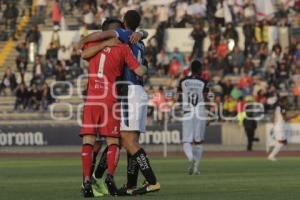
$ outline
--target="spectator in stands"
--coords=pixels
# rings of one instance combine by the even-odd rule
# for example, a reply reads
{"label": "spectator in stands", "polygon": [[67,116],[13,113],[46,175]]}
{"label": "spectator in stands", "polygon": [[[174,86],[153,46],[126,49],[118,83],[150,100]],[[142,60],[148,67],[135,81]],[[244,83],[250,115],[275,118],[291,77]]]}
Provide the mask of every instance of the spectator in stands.
{"label": "spectator in stands", "polygon": [[52,6],[51,12],[52,14],[52,21],[54,26],[60,26],[60,24],[62,16],[62,12],[59,4],[59,0],[55,0]]}
{"label": "spectator in stands", "polygon": [[88,30],[91,30],[96,29],[94,21],[94,13],[93,15],[91,4],[87,3],[85,5],[84,3],[83,12],[83,23],[87,26]]}
{"label": "spectator in stands", "polygon": [[243,26],[243,33],[245,37],[245,41],[244,45],[245,49],[245,56],[247,56],[251,51],[254,39],[255,39],[255,29],[253,23],[249,20],[247,20],[245,24]]}
{"label": "spectator in stands", "polygon": [[237,113],[237,101],[233,98],[230,96],[225,96],[224,100],[223,111],[223,115],[226,117],[235,117]]}
{"label": "spectator in stands", "polygon": [[154,108],[156,109],[157,113],[156,119],[157,119],[159,124],[162,125],[163,125],[163,121],[164,117],[163,112],[164,107],[166,104],[166,99],[164,90],[162,86],[160,86],[157,91],[157,89],[156,89],[153,95],[152,103],[154,104]]}
{"label": "spectator in stands", "polygon": [[33,43],[37,45],[38,45],[41,38],[41,31],[40,33],[39,28],[37,25],[33,25],[35,26],[32,26],[30,30],[27,32],[26,37],[26,41],[28,44]]}
{"label": "spectator in stands", "polygon": [[71,62],[74,67],[75,64],[77,68],[78,68],[82,67],[80,66],[81,58],[81,51],[79,47],[75,44],[74,43],[72,47],[71,58]]}
{"label": "spectator in stands", "polygon": [[13,32],[11,33],[14,33],[16,28],[17,20],[19,13],[19,12],[14,3],[8,3],[6,9],[4,11],[3,15],[5,22],[5,27],[8,31],[9,29]]}
{"label": "spectator in stands", "polygon": [[165,36],[165,31],[167,27],[167,24],[165,23],[160,23],[157,28],[156,31],[154,38],[156,40],[156,44],[155,46],[157,47],[157,51],[159,52],[164,48]]}
{"label": "spectator in stands", "polygon": [[28,102],[29,93],[27,88],[24,82],[22,83],[18,86],[18,87],[16,91],[16,98],[15,105],[14,109],[17,110],[19,109],[19,106],[22,106],[23,110],[25,110],[27,106]]}
{"label": "spectator in stands", "polygon": [[238,33],[234,27],[232,23],[228,23],[226,26],[226,28],[223,34],[225,39],[227,40],[232,39],[234,40],[236,45],[238,45],[239,38]]}
{"label": "spectator in stands", "polygon": [[296,62],[299,62],[300,60],[300,44],[299,42],[296,48],[295,55]]}
{"label": "spectator in stands", "polygon": [[33,76],[31,81],[31,85],[34,84],[41,85],[43,83],[44,79],[44,64],[43,64],[40,56],[36,56],[35,62],[33,68]]}
{"label": "spectator in stands", "polygon": [[231,79],[228,78],[223,82],[221,84],[223,92],[223,96],[222,94],[223,98],[225,96],[229,96],[231,94],[231,90],[232,91],[234,86],[233,85]]}
{"label": "spectator in stands", "polygon": [[179,61],[180,65],[182,65],[183,67],[184,63],[184,57],[182,53],[180,52],[178,47],[175,47],[173,52],[172,52],[170,56],[171,58],[175,58]]}
{"label": "spectator in stands", "polygon": [[48,106],[49,105],[54,101],[54,100],[51,95],[50,88],[46,82],[45,82],[42,87],[41,92],[41,106],[43,110],[47,110]]}
{"label": "spectator in stands", "polygon": [[215,20],[217,26],[224,26],[225,24],[225,18],[224,3],[225,0],[219,0],[219,1],[216,6],[216,10],[214,14]]}
{"label": "spectator in stands", "polygon": [[42,23],[45,23],[45,16],[46,12],[47,0],[38,0],[36,1],[37,11],[37,15],[40,21],[38,22]]}
{"label": "spectator in stands", "polygon": [[265,20],[262,22],[257,21],[256,24],[255,29],[255,33],[256,41],[261,42],[263,42],[268,43],[269,39],[268,33],[269,34],[268,26],[268,22]]}
{"label": "spectator in stands", "polygon": [[229,62],[231,66],[234,70],[232,70],[236,73],[241,73],[242,69],[243,69],[245,60],[244,55],[242,51],[240,51],[240,48],[236,45],[233,50],[228,56]]}
{"label": "spectator in stands", "polygon": [[292,90],[294,97],[294,101],[295,107],[297,110],[300,103],[300,68],[297,68],[295,74],[294,74],[292,79],[293,81],[293,92]]}
{"label": "spectator in stands", "polygon": [[58,62],[56,67],[55,76],[56,81],[65,81],[66,79],[66,72],[61,62]]}
{"label": "spectator in stands", "polygon": [[172,78],[174,78],[179,77],[181,70],[182,66],[180,62],[177,57],[174,56],[170,63],[169,70],[169,74],[172,80]]}
{"label": "spectator in stands", "polygon": [[16,49],[18,52],[18,56],[16,58],[16,64],[18,71],[21,73],[22,77],[24,73],[25,73],[27,69],[28,60],[29,56],[29,51],[27,45],[27,44],[28,43],[24,42],[22,43],[16,47]]}
{"label": "spectator in stands", "polygon": [[157,53],[157,66],[158,72],[161,76],[161,71],[165,72],[164,73],[164,75],[168,75],[167,74],[169,70],[170,59],[169,58],[165,50],[163,48],[158,55]]}
{"label": "spectator in stands", "polygon": [[248,56],[245,61],[243,72],[249,75],[249,76],[253,76],[256,75],[257,71],[254,64],[252,60],[254,59],[250,56]]}
{"label": "spectator in stands", "polygon": [[[8,39],[8,34],[3,28],[2,30],[2,26],[0,26],[0,41],[7,41]],[[1,15],[0,17],[1,19]]]}
{"label": "spectator in stands", "polygon": [[169,17],[170,11],[168,5],[163,5],[159,6],[156,10],[156,12],[157,22],[160,24],[167,24]]}
{"label": "spectator in stands", "polygon": [[71,53],[70,51],[71,47],[65,47],[64,45],[60,47],[58,51],[58,60],[64,65],[62,66],[66,66],[68,62],[70,62],[71,57]]}
{"label": "spectator in stands", "polygon": [[16,87],[17,87],[17,83],[15,75],[12,71],[10,67],[9,67],[7,68],[6,69],[4,75],[0,84],[0,96],[3,92],[4,95],[13,93],[14,92]]}
{"label": "spectator in stands", "polygon": [[269,53],[267,43],[263,42],[262,42],[259,44],[259,48],[255,56],[257,58],[260,60],[260,64],[258,65],[263,66],[267,58]]}
{"label": "spectator in stands", "polygon": [[150,64],[156,66],[157,64],[157,55],[159,51],[156,44],[157,44],[155,39],[154,38],[150,38],[152,39],[149,39],[148,44],[147,42],[146,53],[147,59]]}
{"label": "spectator in stands", "polygon": [[39,110],[41,98],[41,92],[38,88],[38,86],[34,83],[31,87],[30,91],[29,92],[28,104],[28,108],[31,110]]}
{"label": "spectator in stands", "polygon": [[46,52],[46,59],[54,63],[57,61],[58,57],[58,49],[54,43],[52,42],[51,42],[49,47]]}
{"label": "spectator in stands", "polygon": [[53,63],[55,62],[51,62],[51,61],[50,59],[46,59],[45,62],[45,67],[44,71],[45,79],[54,75],[54,72],[55,68]]}
{"label": "spectator in stands", "polygon": [[206,8],[207,1],[205,0],[195,0],[194,3],[193,3],[188,7],[187,12],[189,15],[193,17],[195,22],[200,21],[198,20],[202,17],[205,17],[206,15],[207,6]]}
{"label": "spectator in stands", "polygon": [[244,16],[246,21],[255,21],[256,19],[256,7],[253,1],[251,0],[249,1],[245,1],[244,10]]}
{"label": "spectator in stands", "polygon": [[[35,26],[32,26],[30,30],[27,32],[26,37],[26,41],[28,45],[29,43],[30,50],[34,51],[29,53],[31,55],[35,55],[38,54],[38,50],[39,44],[41,38],[41,34],[39,30],[37,25],[33,25]],[[31,56],[33,57],[35,56]]]}
{"label": "spectator in stands", "polygon": [[59,26],[55,25],[57,26],[54,26],[51,38],[51,42],[53,46],[54,47],[58,49],[60,46],[60,39],[59,30],[60,30]]}
{"label": "spectator in stands", "polygon": [[191,58],[193,59],[198,58],[202,58],[203,52],[203,43],[205,36],[206,38],[206,33],[203,29],[200,23],[197,23],[194,27],[193,32],[192,30],[191,37],[193,38],[194,42],[193,51],[192,49]]}
{"label": "spectator in stands", "polygon": [[175,21],[176,25],[174,25],[178,28],[183,28],[186,26],[186,22],[189,21],[185,19],[187,19],[187,16],[188,4],[189,6],[188,2],[181,0],[182,1],[178,1],[175,9]]}

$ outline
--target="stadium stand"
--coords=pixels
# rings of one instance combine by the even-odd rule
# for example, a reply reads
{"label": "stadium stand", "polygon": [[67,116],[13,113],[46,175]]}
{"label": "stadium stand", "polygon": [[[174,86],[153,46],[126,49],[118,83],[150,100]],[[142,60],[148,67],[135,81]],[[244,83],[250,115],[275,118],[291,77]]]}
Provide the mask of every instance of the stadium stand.
{"label": "stadium stand", "polygon": [[[71,82],[73,87],[73,92],[77,93],[75,77],[86,71],[86,67],[79,59],[78,47],[74,45],[70,47],[58,47],[62,60],[65,50],[73,52],[70,61],[53,62],[37,54],[38,43],[28,39],[28,32],[38,25],[38,32],[45,31],[51,31],[60,27],[60,31],[67,30],[80,30],[83,34],[92,29],[99,29],[102,21],[109,16],[121,16],[129,9],[138,9],[143,15],[142,28],[156,28],[156,34],[147,43],[147,57],[149,62],[150,74],[147,85],[150,97],[150,103],[153,108],[163,112],[166,108],[159,105],[172,105],[175,101],[176,86],[180,78],[189,73],[187,67],[191,59],[202,57],[205,70],[203,77],[211,82],[218,103],[223,102],[226,115],[234,115],[238,112],[238,105],[250,97],[256,101],[264,104],[266,109],[270,110],[279,96],[287,96],[293,109],[299,108],[300,86],[300,1],[290,1],[294,4],[284,4],[285,0],[279,0],[263,11],[254,1],[209,1],[203,0],[191,1],[182,1],[162,0],[157,6],[153,3],[158,1],[127,0],[105,1],[86,1],[82,0],[72,1],[37,0],[33,1],[16,0],[9,3],[0,0],[0,15],[4,16],[9,5],[17,5],[18,10],[15,25],[5,29],[7,21],[0,21],[0,31],[6,34],[1,34],[0,43],[0,77],[1,85],[0,120],[2,124],[17,123],[62,123],[61,121],[52,121],[50,108],[41,106],[41,91],[39,91],[38,106],[29,106],[25,109],[15,110],[16,94],[16,88],[6,94],[3,93],[6,80],[2,78],[9,67],[15,75],[18,84],[24,81],[31,92],[34,84],[42,87],[44,80],[49,86],[57,80],[67,80]],[[180,52],[177,48],[172,52],[166,52],[163,43],[166,28],[193,28],[192,37],[195,41],[193,52]],[[274,41],[267,33],[269,27],[288,28],[289,41]],[[83,100],[77,95],[72,95],[72,99],[65,99],[61,97],[47,99],[46,104],[70,102],[74,108],[72,112],[76,112],[76,108]],[[241,49],[236,45],[240,39],[237,33],[237,27],[242,28],[245,39],[245,49]],[[55,106],[55,113],[59,116],[68,116],[68,106]],[[16,63],[17,58],[24,65],[23,55],[28,61],[27,69],[23,71],[17,68]],[[26,40],[25,51],[20,51],[15,48]],[[60,94],[68,92],[65,86],[57,86]],[[210,41],[209,47],[204,47],[203,41],[206,36]],[[76,123],[75,116],[64,123]],[[50,50],[48,56],[52,56]],[[268,47],[271,42],[273,46]],[[26,55],[26,47],[28,51]]]}

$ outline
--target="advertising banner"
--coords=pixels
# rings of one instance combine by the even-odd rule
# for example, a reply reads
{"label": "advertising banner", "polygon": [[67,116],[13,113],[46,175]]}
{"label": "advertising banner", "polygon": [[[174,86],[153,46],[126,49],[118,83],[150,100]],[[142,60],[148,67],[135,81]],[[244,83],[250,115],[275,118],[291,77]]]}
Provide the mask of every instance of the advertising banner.
{"label": "advertising banner", "polygon": [[[0,146],[58,146],[79,145],[81,144],[81,140],[79,136],[79,126],[50,126],[24,126],[1,126],[0,131]],[[170,124],[167,131],[165,131],[161,128],[157,126],[151,126],[147,127],[147,131],[145,134],[141,134],[140,140],[141,144],[149,145],[158,144],[163,144],[165,137],[168,144],[181,144],[181,123],[176,123],[174,124]],[[208,127],[206,137],[206,143],[211,144],[221,144],[221,125],[212,125]]]}

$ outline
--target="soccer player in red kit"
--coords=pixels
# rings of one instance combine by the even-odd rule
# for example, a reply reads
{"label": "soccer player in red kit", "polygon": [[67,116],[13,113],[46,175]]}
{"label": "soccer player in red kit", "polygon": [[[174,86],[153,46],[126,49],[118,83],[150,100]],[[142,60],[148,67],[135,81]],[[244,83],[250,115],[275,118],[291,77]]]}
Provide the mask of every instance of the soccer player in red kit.
{"label": "soccer player in red kit", "polygon": [[[105,182],[111,195],[117,195],[117,189],[113,179],[114,174],[119,158],[120,118],[117,98],[116,83],[118,77],[122,74],[125,63],[138,75],[141,76],[145,74],[147,70],[147,68],[139,64],[128,45],[126,44],[117,44],[111,47],[107,47],[89,60],[89,75],[87,95],[83,111],[83,115],[82,126],[80,132],[83,140],[82,151],[83,183],[83,188],[82,192],[84,197],[94,197],[91,185],[91,168],[93,156],[93,148],[96,141],[96,136],[99,132],[102,137],[106,137],[108,147],[107,156],[108,173]],[[103,30],[119,28],[122,23],[115,20],[114,23],[110,23],[104,22],[102,28]]]}

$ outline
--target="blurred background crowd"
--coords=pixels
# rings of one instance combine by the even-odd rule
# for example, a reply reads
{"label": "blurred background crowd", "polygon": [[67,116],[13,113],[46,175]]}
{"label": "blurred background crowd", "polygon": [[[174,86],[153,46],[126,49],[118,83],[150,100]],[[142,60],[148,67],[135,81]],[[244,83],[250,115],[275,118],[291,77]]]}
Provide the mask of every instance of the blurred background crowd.
{"label": "blurred background crowd", "polygon": [[[61,45],[61,39],[58,33],[64,30],[79,30],[82,37],[87,34],[89,30],[97,30],[101,28],[101,24],[107,17],[114,16],[122,17],[125,12],[130,9],[137,9],[141,14],[142,18],[141,29],[156,29],[155,33],[146,43],[146,56],[149,63],[149,73],[146,86],[149,94],[149,115],[159,119],[176,101],[176,90],[179,80],[190,73],[188,67],[192,59],[201,59],[204,67],[203,79],[210,81],[212,90],[215,95],[215,102],[222,107],[223,114],[227,116],[234,116],[242,111],[242,105],[249,101],[259,102],[264,105],[266,112],[272,110],[278,99],[283,96],[287,98],[291,109],[299,109],[300,105],[300,0],[294,0],[159,0],[48,0],[33,0],[8,1],[0,0],[0,41],[6,41],[10,39],[17,41],[16,47],[15,66],[3,66],[4,73],[0,83],[0,95],[16,95],[15,109],[46,110],[48,105],[56,100],[50,95],[49,80],[74,82],[79,75],[87,72],[87,64],[80,57],[80,50],[75,42],[67,46]],[[194,42],[192,52],[182,52],[179,47],[168,52],[164,44],[166,33],[168,28],[191,28],[190,36]],[[287,45],[282,46],[282,42],[270,36],[269,31],[270,26],[288,29],[286,36]],[[42,37],[41,30],[52,30],[52,36],[45,55],[39,55],[39,45]],[[18,32],[18,24],[24,16],[29,16],[31,20],[22,37]],[[62,94],[68,91],[65,85],[57,85],[56,92]],[[238,45],[241,39],[238,28],[242,31],[244,39],[243,49]],[[203,45],[206,37],[209,41],[207,46]],[[20,3],[27,5],[20,8]]]}

